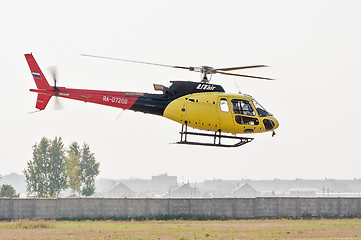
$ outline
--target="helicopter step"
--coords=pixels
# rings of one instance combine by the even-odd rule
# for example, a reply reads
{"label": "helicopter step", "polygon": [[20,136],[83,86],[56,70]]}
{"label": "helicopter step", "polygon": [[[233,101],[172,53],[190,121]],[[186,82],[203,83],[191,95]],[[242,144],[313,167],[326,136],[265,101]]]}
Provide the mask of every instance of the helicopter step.
{"label": "helicopter step", "polygon": [[[221,134],[221,130],[218,131],[213,134],[203,133],[191,132],[187,131],[187,124],[183,125],[182,124],[182,129],[180,133],[181,135],[181,139],[177,144],[198,145],[205,146],[226,147],[238,147],[250,142],[255,138],[252,138],[242,137],[223,135]],[[187,135],[203,136],[208,137],[213,137],[213,143],[187,141]],[[221,138],[234,139],[235,139],[239,140],[240,141],[234,144],[222,144],[221,142]],[[184,129],[184,125],[185,127],[185,132]]]}

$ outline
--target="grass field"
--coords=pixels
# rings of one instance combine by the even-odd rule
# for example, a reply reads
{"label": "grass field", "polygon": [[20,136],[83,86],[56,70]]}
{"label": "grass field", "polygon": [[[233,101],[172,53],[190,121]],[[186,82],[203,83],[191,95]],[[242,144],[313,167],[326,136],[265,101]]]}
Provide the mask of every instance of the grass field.
{"label": "grass field", "polygon": [[104,240],[117,239],[208,239],[361,239],[361,219],[329,219],[297,220],[279,219],[277,220],[238,220],[216,221],[184,221],[180,220],[160,221],[40,221],[22,220],[7,222],[0,222],[0,240],[15,239],[100,239]]}

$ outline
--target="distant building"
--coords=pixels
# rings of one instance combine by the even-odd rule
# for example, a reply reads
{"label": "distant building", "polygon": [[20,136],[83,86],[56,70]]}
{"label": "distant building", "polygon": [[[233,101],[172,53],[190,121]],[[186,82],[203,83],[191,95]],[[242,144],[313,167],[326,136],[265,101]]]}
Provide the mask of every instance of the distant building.
{"label": "distant building", "polygon": [[113,187],[106,191],[101,194],[104,197],[133,197],[135,196],[135,192],[131,190],[131,189],[124,184],[120,182],[121,183],[119,183]]}
{"label": "distant building", "polygon": [[296,189],[290,189],[289,192],[289,196],[294,197],[315,197],[318,191],[318,189],[316,188],[298,188]]}
{"label": "distant building", "polygon": [[[258,196],[259,194],[259,192],[247,183],[245,183],[234,190],[233,195],[234,197],[241,198],[254,198]],[[231,195],[230,197],[232,197]]]}
{"label": "distant building", "polygon": [[234,190],[237,186],[237,182],[235,181],[226,180],[218,179],[215,179],[211,180],[205,180],[204,182],[198,183],[197,184],[199,191],[203,192],[204,197],[211,197],[220,198],[229,196]]}
{"label": "distant building", "polygon": [[17,193],[20,193],[20,197],[26,197],[26,182],[25,177],[26,176],[15,173],[11,173],[11,174],[3,176],[0,177],[0,185],[5,184],[12,185],[10,186],[14,187]]}
{"label": "distant building", "polygon": [[152,176],[151,182],[152,188],[153,189],[160,192],[163,191],[168,191],[170,186],[177,185],[177,177],[175,176],[169,176],[166,174],[162,174],[157,176]]}
{"label": "distant building", "polygon": [[170,191],[162,196],[162,197],[173,198],[189,198],[200,197],[202,196],[200,192],[194,187],[193,187],[188,184],[184,184],[177,187],[172,190],[170,188]]}
{"label": "distant building", "polygon": [[177,185],[177,176],[169,176],[166,174],[162,174],[157,176],[154,176],[150,179],[124,179],[120,180],[102,179],[96,181],[97,196],[102,194],[103,192],[108,191],[117,184],[121,182],[122,183],[129,188],[135,193],[135,197],[157,197],[161,196],[167,192],[169,192],[170,187]]}

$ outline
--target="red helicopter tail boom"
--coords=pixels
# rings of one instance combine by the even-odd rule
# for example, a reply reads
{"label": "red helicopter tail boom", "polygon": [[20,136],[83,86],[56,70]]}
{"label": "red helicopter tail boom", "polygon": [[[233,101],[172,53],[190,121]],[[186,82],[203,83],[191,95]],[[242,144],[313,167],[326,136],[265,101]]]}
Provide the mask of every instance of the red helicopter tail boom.
{"label": "red helicopter tail boom", "polygon": [[[54,86],[50,86],[47,80],[43,74],[35,59],[32,54],[25,54],[25,57],[29,66],[32,75],[38,89],[30,89],[30,91],[38,93],[36,108],[43,111],[46,107],[52,96],[59,97],[88,102],[125,109],[130,109],[133,105],[144,93],[123,92],[109,91],[92,90],[80,89],[73,89],[62,87],[56,87],[56,79],[53,71]],[[152,106],[149,107],[145,106],[145,110],[143,109],[145,104],[141,103],[140,104],[137,109],[131,109],[137,111],[147,111],[150,107],[150,111],[152,114]]]}

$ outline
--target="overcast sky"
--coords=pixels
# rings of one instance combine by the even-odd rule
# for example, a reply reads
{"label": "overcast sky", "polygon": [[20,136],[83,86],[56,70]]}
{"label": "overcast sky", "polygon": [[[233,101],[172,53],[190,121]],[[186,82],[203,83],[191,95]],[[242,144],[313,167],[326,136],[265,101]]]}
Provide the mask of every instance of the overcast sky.
{"label": "overcast sky", "polygon": [[[44,136],[52,139],[56,136],[62,137],[66,147],[73,141],[89,144],[101,166],[100,178],[146,178],[163,173],[178,176],[180,181],[201,181],[207,179],[275,179],[320,179],[327,178],[346,179],[361,178],[360,148],[361,120],[360,96],[361,66],[361,1],[238,1],[159,1],[34,1],[4,1],[0,7],[0,64],[1,114],[0,135],[0,174],[21,173],[32,156],[32,146]],[[254,134],[255,140],[242,147],[230,149],[170,144],[179,140],[179,132],[181,125],[165,118],[136,112],[126,111],[117,119],[121,109],[62,99],[63,110],[55,112],[52,100],[44,111],[33,114],[27,114],[35,110],[36,94],[27,90],[36,86],[23,54],[32,52],[43,71],[49,77],[47,67],[57,65],[59,86],[75,88],[121,91],[154,92],[152,83],[168,85],[170,80],[184,80],[199,81],[200,75],[189,71],[82,57],[81,53],[91,54],[153,62],[170,65],[228,67],[258,64],[267,64],[270,68],[243,71],[239,73],[263,76],[278,79],[274,82],[213,75],[212,83],[222,85],[227,92],[237,92],[236,82],[242,92],[252,95],[278,119],[280,124],[276,137],[272,138],[270,133]]]}

